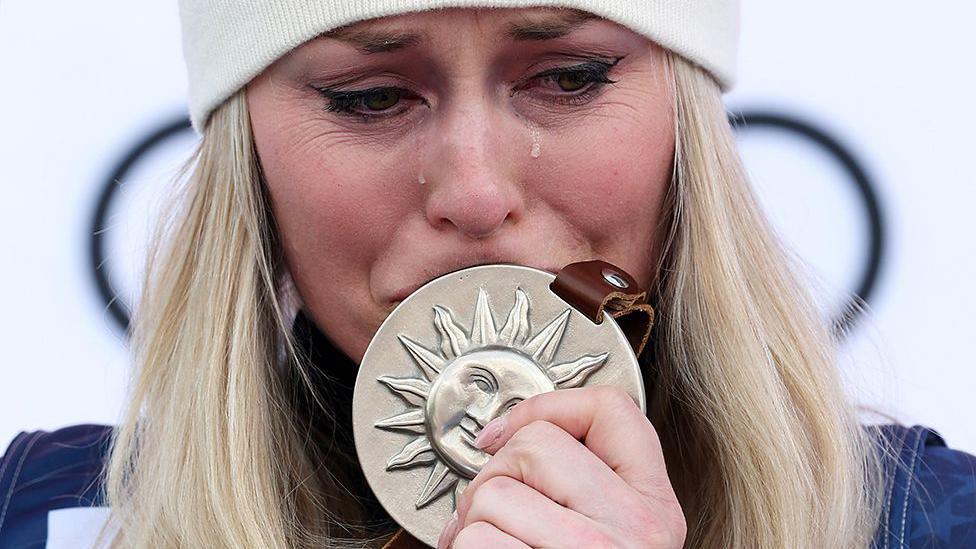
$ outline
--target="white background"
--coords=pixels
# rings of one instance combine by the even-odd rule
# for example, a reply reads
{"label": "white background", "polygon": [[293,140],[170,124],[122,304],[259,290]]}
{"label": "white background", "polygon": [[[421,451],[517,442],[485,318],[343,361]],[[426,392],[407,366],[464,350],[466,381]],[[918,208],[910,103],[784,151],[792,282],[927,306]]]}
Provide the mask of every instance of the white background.
{"label": "white background", "polygon": [[[909,423],[922,423],[938,429],[952,446],[976,453],[976,428],[972,427],[976,381],[973,355],[976,265],[973,243],[976,191],[972,170],[975,119],[972,21],[976,20],[976,4],[943,2],[927,7],[905,1],[824,1],[813,3],[749,0],[743,8],[740,80],[726,100],[731,111],[759,107],[808,120],[832,134],[860,159],[878,187],[888,231],[887,252],[869,318],[862,322],[846,345],[842,367],[854,399]],[[20,430],[51,429],[76,422],[116,423],[126,382],[127,360],[124,339],[96,294],[87,261],[91,218],[102,185],[124,153],[152,130],[185,114],[185,80],[175,2],[3,0],[0,8],[0,244],[4,258],[0,278],[0,449]],[[866,252],[865,223],[849,181],[833,160],[806,142],[779,133],[754,130],[739,138],[747,163],[774,223],[832,289],[835,301],[856,283]],[[124,183],[108,232],[116,286],[130,300],[152,202],[195,137],[190,133],[154,151]]]}

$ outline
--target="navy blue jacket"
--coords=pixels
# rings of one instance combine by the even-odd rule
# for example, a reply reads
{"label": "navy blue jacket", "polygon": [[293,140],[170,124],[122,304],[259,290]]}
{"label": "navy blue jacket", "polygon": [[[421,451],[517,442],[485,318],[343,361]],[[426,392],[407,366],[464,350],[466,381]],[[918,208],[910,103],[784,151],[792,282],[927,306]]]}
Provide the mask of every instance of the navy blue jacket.
{"label": "navy blue jacket", "polygon": [[[0,461],[0,549],[59,547],[80,547],[93,542],[93,536],[71,540],[73,523],[102,515],[84,513],[101,507],[102,470],[111,429],[105,426],[80,425],[49,432],[22,433],[15,438]],[[887,494],[884,512],[874,544],[875,549],[976,548],[976,457],[948,448],[937,433],[927,428],[888,425],[868,428],[898,447],[899,460],[885,460],[888,475],[894,475],[892,490]]]}

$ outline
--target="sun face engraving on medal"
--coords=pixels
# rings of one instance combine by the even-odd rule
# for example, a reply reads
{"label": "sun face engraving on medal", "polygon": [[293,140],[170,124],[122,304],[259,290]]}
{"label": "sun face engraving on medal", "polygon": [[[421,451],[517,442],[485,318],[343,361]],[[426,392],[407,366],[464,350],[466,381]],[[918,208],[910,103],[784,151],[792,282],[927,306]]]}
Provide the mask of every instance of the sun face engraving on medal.
{"label": "sun face engraving on medal", "polygon": [[571,310],[566,309],[533,336],[529,321],[529,300],[521,287],[515,290],[515,301],[501,329],[497,330],[487,291],[479,287],[471,330],[465,330],[448,308],[433,305],[433,321],[440,340],[434,351],[402,332],[397,337],[422,375],[418,377],[380,376],[377,380],[410,405],[410,410],[375,423],[374,427],[410,433],[416,436],[387,462],[386,471],[431,465],[431,472],[415,503],[418,510],[453,489],[454,500],[491,456],[474,446],[474,440],[487,423],[520,402],[534,395],[554,390],[581,386],[589,376],[603,366],[610,354],[583,355],[564,362],[553,363],[569,322]]}

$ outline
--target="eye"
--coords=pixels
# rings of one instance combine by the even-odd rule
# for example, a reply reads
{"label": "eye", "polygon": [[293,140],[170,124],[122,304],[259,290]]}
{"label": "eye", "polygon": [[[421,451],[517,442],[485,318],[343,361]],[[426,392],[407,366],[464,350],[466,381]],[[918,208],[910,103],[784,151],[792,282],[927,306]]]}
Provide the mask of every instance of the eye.
{"label": "eye", "polygon": [[483,378],[479,377],[475,377],[473,381],[479,389],[487,393],[491,391],[491,386],[489,382]]}
{"label": "eye", "polygon": [[576,91],[584,87],[589,81],[585,73],[579,72],[574,72],[572,73],[564,73],[558,76],[557,83],[562,90],[567,92]]}
{"label": "eye", "polygon": [[385,110],[397,104],[400,100],[400,91],[394,88],[384,88],[364,96],[363,101],[364,105],[371,110],[380,111]]}
{"label": "eye", "polygon": [[555,68],[536,75],[534,78],[555,82],[561,90],[569,92],[576,91],[591,83],[616,83],[616,81],[608,79],[608,72],[623,58],[619,58],[611,63],[594,60],[581,64],[568,67]]}
{"label": "eye", "polygon": [[491,373],[478,367],[472,371],[469,378],[470,382],[474,383],[480,390],[491,395],[497,391],[497,385],[496,381]]}
{"label": "eye", "polygon": [[345,91],[314,87],[315,90],[329,100],[325,110],[342,114],[360,117],[364,123],[398,115],[406,111],[409,107],[394,109],[398,104],[411,100],[417,100],[427,105],[427,102],[408,90],[398,87],[375,87],[362,90]]}
{"label": "eye", "polygon": [[[534,88],[539,88],[543,90],[552,89],[558,93],[539,93],[548,101],[564,104],[582,104],[595,97],[604,84],[612,84],[618,82],[607,77],[609,72],[622,58],[621,56],[612,62],[593,60],[577,65],[552,69],[536,75],[525,84],[512,92],[513,96],[517,93]],[[554,88],[545,84],[553,84]]]}

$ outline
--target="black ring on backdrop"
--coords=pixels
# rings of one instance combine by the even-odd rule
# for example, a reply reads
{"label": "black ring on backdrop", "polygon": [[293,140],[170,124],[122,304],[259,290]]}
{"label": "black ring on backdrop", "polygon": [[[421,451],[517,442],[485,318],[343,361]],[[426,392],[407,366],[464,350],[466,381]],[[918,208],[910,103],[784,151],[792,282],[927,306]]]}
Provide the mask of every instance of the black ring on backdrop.
{"label": "black ring on backdrop", "polygon": [[875,185],[858,159],[837,139],[813,124],[795,117],[761,110],[746,110],[736,114],[729,114],[729,121],[738,133],[757,128],[767,128],[792,133],[814,143],[829,154],[843,167],[857,191],[868,225],[868,254],[855,292],[851,294],[840,315],[833,319],[834,334],[841,338],[850,330],[863,312],[862,308],[872,297],[877,284],[885,254],[887,239],[884,218]]}
{"label": "black ring on backdrop", "polygon": [[[841,337],[850,330],[861,313],[861,308],[873,295],[879,276],[886,246],[886,235],[884,219],[875,186],[858,160],[836,139],[811,123],[795,117],[761,110],[747,110],[736,114],[730,112],[729,121],[738,134],[753,128],[765,128],[792,133],[816,144],[841,164],[855,186],[868,222],[869,244],[868,256],[855,293],[851,295],[840,316],[833,320],[835,333]],[[89,253],[91,270],[98,293],[118,327],[127,334],[130,319],[128,305],[124,303],[113,289],[106,270],[107,259],[106,242],[104,236],[107,226],[107,217],[120,182],[124,180],[129,171],[143,155],[162,142],[192,128],[189,118],[181,117],[164,125],[139,142],[125,154],[102,187],[91,224]]]}
{"label": "black ring on backdrop", "polygon": [[167,123],[136,144],[133,148],[126,152],[103,185],[91,221],[89,251],[89,264],[98,293],[116,325],[128,335],[130,316],[130,307],[123,302],[111,285],[106,267],[108,258],[106,247],[105,233],[108,228],[107,217],[116,194],[129,171],[145,153],[162,142],[191,128],[190,120],[184,116],[174,121]]}

